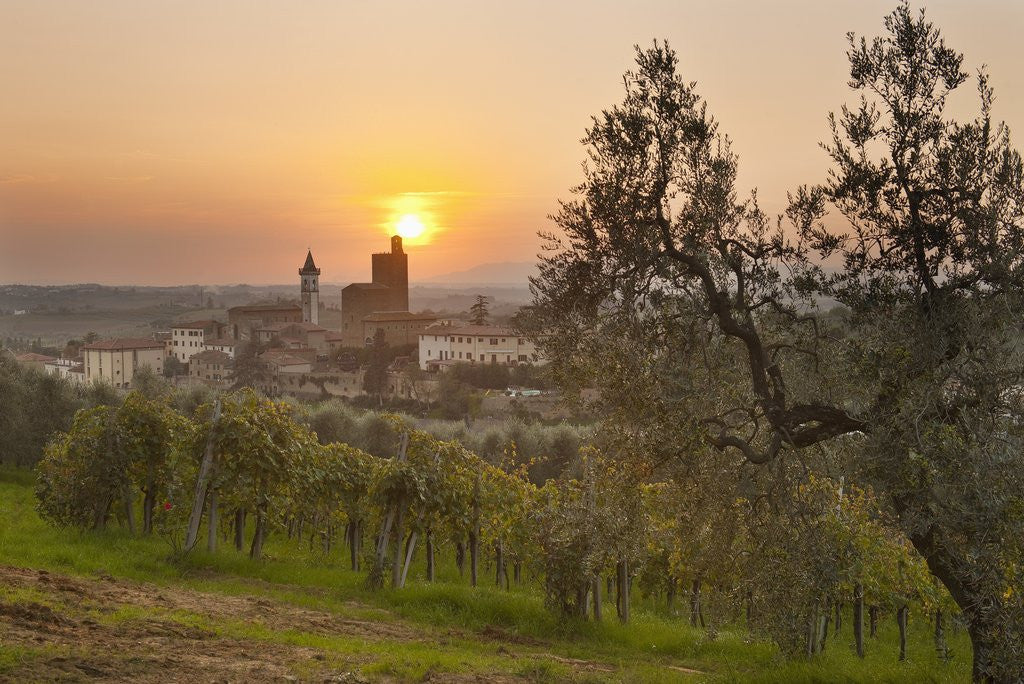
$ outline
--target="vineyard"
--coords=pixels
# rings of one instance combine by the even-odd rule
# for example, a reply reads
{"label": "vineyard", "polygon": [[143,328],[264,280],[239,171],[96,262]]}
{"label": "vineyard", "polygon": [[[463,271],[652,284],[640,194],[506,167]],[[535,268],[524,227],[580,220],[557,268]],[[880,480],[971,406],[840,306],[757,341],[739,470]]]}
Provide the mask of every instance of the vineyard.
{"label": "vineyard", "polygon": [[121,405],[79,410],[69,431],[51,440],[37,469],[37,510],[52,525],[96,533],[112,526],[129,534],[163,539],[175,563],[188,565],[192,556],[233,549],[259,568],[272,536],[307,563],[335,566],[342,558],[365,592],[401,595],[415,576],[417,583],[455,582],[471,591],[528,595],[540,590],[549,619],[571,631],[589,623],[611,622],[630,630],[637,610],[678,617],[678,628],[696,630],[707,643],[730,639],[736,630],[773,641],[785,657],[803,662],[840,648],[862,658],[870,649],[884,649],[893,665],[907,658],[907,626],[931,634],[933,664],[952,676],[970,655],[950,648],[960,629],[955,606],[906,542],[891,532],[869,493],[823,478],[807,477],[792,494],[798,508],[785,512],[727,492],[755,485],[727,482],[727,470],[656,480],[653,469],[624,468],[614,439],[593,438],[563,477],[533,485],[512,443],[496,465],[483,460],[456,441],[442,441],[395,416],[384,417],[387,428],[376,447],[392,454],[378,457],[341,442],[321,442],[300,408],[243,391],[221,396],[186,416],[165,401],[131,393]]}

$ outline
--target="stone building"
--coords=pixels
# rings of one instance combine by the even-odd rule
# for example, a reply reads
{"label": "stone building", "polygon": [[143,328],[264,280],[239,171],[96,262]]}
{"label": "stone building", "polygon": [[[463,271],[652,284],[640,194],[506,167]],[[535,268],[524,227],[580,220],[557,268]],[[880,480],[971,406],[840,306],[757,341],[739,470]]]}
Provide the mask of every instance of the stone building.
{"label": "stone building", "polygon": [[42,371],[47,363],[57,360],[56,357],[30,352],[16,354],[15,359],[23,365],[29,367]]}
{"label": "stone building", "polygon": [[391,346],[417,345],[421,332],[438,321],[438,317],[433,314],[416,314],[406,311],[378,312],[369,314],[362,319],[363,327],[362,336],[364,340],[372,340],[378,331],[382,331],[387,342]]}
{"label": "stone building", "polygon": [[319,321],[319,291],[318,280],[321,270],[315,264],[310,250],[307,254],[306,260],[302,268],[298,272],[301,278],[301,294],[302,322],[318,325]]}
{"label": "stone building", "polygon": [[181,362],[187,363],[192,355],[202,352],[206,341],[222,337],[226,324],[213,320],[201,320],[174,324],[171,331],[170,344],[167,348],[169,354]]}
{"label": "stone building", "polygon": [[144,366],[148,366],[158,375],[163,372],[163,363],[165,352],[165,345],[163,341],[149,339],[119,338],[108,340],[98,341],[82,347],[84,378],[85,382],[99,381],[108,382],[116,388],[130,389],[136,371]]}
{"label": "stone building", "polygon": [[280,341],[284,347],[309,347],[325,353],[329,350],[326,338],[329,331],[313,323],[301,322],[299,323],[277,323],[259,327],[254,330],[256,340],[261,344],[267,344],[275,341]]}
{"label": "stone building", "polygon": [[419,362],[422,369],[427,370],[453,363],[490,363],[506,365],[531,364],[542,364],[546,361],[539,355],[537,347],[531,340],[517,335],[512,329],[490,325],[435,325],[422,331],[419,335]]}
{"label": "stone building", "polygon": [[225,352],[213,350],[205,350],[191,356],[189,360],[189,377],[203,381],[212,386],[219,387],[227,384],[232,364],[232,358]]}
{"label": "stone building", "polygon": [[232,307],[228,311],[228,335],[236,340],[247,340],[251,338],[253,329],[276,323],[302,323],[303,311],[301,306],[293,304],[266,304],[264,305],[252,305]]}
{"label": "stone building", "polygon": [[396,235],[391,238],[391,252],[372,254],[371,261],[372,268],[371,283],[353,283],[342,289],[342,344],[346,347],[361,347],[366,345],[367,341],[364,335],[363,320],[368,315],[379,312],[407,312],[409,308],[408,275],[408,255],[404,253],[401,237]]}

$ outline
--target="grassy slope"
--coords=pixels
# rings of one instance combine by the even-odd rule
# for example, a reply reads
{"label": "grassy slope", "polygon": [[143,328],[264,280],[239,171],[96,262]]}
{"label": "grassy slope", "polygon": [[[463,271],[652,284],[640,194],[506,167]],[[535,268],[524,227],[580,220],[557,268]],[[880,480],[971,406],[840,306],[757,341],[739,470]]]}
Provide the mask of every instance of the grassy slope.
{"label": "grassy slope", "polygon": [[[33,511],[32,473],[0,469],[0,564],[86,577],[103,575],[230,596],[258,596],[288,605],[312,608],[348,618],[408,626],[432,636],[428,639],[378,641],[214,618],[201,612],[178,611],[155,614],[153,609],[121,610],[103,619],[128,621],[148,617],[201,627],[222,637],[313,647],[336,663],[354,663],[369,678],[417,680],[439,672],[521,677],[538,681],[573,679],[584,681],[681,681],[695,678],[679,668],[693,668],[707,673],[709,680],[811,682],[852,681],[966,681],[969,677],[970,644],[962,633],[949,636],[954,658],[948,665],[937,662],[924,619],[912,619],[908,662],[898,663],[895,629],[891,619],[882,622],[879,639],[868,640],[868,657],[861,662],[851,653],[849,620],[844,624],[843,639],[831,643],[825,654],[810,661],[784,661],[768,643],[751,642],[742,627],[724,631],[712,642],[680,620],[658,614],[651,606],[637,605],[633,623],[624,627],[608,617],[603,624],[557,620],[544,609],[538,588],[527,586],[507,592],[488,587],[473,589],[460,580],[452,564],[442,564],[439,583],[424,583],[421,569],[404,590],[368,592],[362,588],[363,575],[346,570],[344,548],[325,560],[276,534],[267,545],[267,560],[254,562],[228,548],[215,554],[196,553],[185,566],[168,561],[169,547],[160,538],[136,539],[118,530],[86,534],[48,527]],[[49,650],[4,646],[0,635],[0,673],[49,654]],[[0,588],[0,603],[47,599]],[[583,670],[569,660],[583,660],[608,666]],[[515,650],[510,659],[505,643]],[[613,605],[604,610],[614,616]]]}

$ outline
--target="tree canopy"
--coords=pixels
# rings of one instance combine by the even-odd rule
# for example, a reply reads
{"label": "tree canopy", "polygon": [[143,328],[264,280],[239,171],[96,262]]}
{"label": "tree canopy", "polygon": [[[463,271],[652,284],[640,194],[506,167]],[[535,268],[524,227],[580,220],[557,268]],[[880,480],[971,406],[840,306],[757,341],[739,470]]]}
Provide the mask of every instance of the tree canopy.
{"label": "tree canopy", "polygon": [[[857,100],[829,117],[833,138],[823,145],[830,161],[825,182],[793,189],[784,216],[768,217],[753,193],[743,198],[737,185],[738,158],[693,84],[679,75],[676,54],[664,43],[637,50],[636,69],[625,74],[623,101],[595,117],[585,139],[587,160],[575,198],[562,203],[537,277],[533,279],[536,325],[558,381],[566,388],[597,387],[602,415],[626,432],[672,434],[675,459],[692,459],[706,446],[737,453],[746,464],[769,465],[828,450],[820,465],[875,489],[894,513],[897,524],[962,609],[973,641],[976,679],[1015,679],[1024,676],[1019,539],[1023,530],[1020,407],[1024,216],[1024,170],[1005,126],[992,120],[993,95],[984,71],[977,74],[978,112],[973,120],[955,121],[945,109],[949,95],[968,81],[960,55],[946,45],[938,29],[903,3],[885,19],[883,35],[870,39],[849,35],[850,86]],[[824,315],[825,302],[842,304],[840,315]]]}

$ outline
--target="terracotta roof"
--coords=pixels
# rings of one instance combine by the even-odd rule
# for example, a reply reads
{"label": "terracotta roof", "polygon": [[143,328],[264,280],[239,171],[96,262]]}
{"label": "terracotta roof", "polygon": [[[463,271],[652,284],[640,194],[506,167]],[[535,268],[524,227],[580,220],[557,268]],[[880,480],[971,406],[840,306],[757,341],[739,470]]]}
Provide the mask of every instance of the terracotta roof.
{"label": "terracotta roof", "polygon": [[310,322],[275,322],[257,328],[258,331],[267,331],[276,332],[290,328],[294,328],[308,332],[319,332],[326,331],[326,329]]}
{"label": "terracotta roof", "polygon": [[275,349],[271,349],[259,354],[259,359],[270,359],[279,356],[296,356],[295,352],[306,352],[315,354],[316,350],[311,348],[306,347],[304,348],[295,348],[285,349],[281,348]]}
{"label": "terracotta roof", "polygon": [[424,321],[427,320],[436,321],[439,317],[434,314],[417,314],[406,311],[398,311],[394,312],[373,312],[362,318],[362,321],[367,322],[407,321],[416,320]]}
{"label": "terracotta roof", "polygon": [[218,363],[225,364],[231,362],[231,357],[226,353],[216,350],[207,350],[191,355],[189,362],[196,361],[202,363]]}
{"label": "terracotta roof", "polygon": [[83,349],[88,350],[115,350],[148,349],[156,348],[163,349],[165,345],[164,341],[150,339],[138,338],[116,338],[114,339],[98,341],[84,346]]}
{"label": "terracotta roof", "polygon": [[257,327],[256,330],[259,331],[267,331],[276,332],[295,324],[291,322],[276,322]]}
{"label": "terracotta roof", "polygon": [[276,353],[268,358],[263,358],[268,356],[268,353],[264,353],[259,357],[267,362],[277,366],[290,366],[310,364],[312,363],[305,359],[285,353]]}
{"label": "terracotta roof", "polygon": [[519,337],[514,330],[498,326],[484,325],[463,325],[461,326],[433,326],[420,331],[420,334],[429,335],[439,335],[490,336]]}
{"label": "terracotta roof", "polygon": [[238,306],[228,309],[229,314],[232,312],[240,313],[253,312],[280,311],[297,311],[301,312],[301,306],[294,304],[262,304],[260,305],[254,305]]}
{"label": "terracotta roof", "polygon": [[339,331],[334,331],[328,330],[325,336],[325,340],[330,341],[344,340],[344,335]]}
{"label": "terracotta roof", "polygon": [[18,361],[25,362],[47,362],[56,360],[56,357],[30,352],[15,355],[15,357]]}
{"label": "terracotta roof", "polygon": [[300,269],[299,274],[315,274],[319,275],[321,271],[316,267],[310,250],[308,251],[304,266]]}
{"label": "terracotta roof", "polygon": [[294,326],[307,332],[326,332],[326,329],[318,325],[311,322],[306,322],[305,321],[301,322],[291,323],[290,325]]}
{"label": "terracotta roof", "polygon": [[227,324],[214,320],[199,320],[195,321],[192,321],[180,323],[176,323],[171,327],[178,329],[202,329],[215,328],[220,326],[224,326]]}
{"label": "terracotta roof", "polygon": [[371,289],[382,290],[391,289],[386,285],[378,283],[353,283],[342,289],[347,289],[351,288],[358,289]]}
{"label": "terracotta roof", "polygon": [[205,340],[204,342],[204,346],[228,346],[232,347],[237,346],[238,342],[236,340],[229,338],[213,338],[215,339]]}

